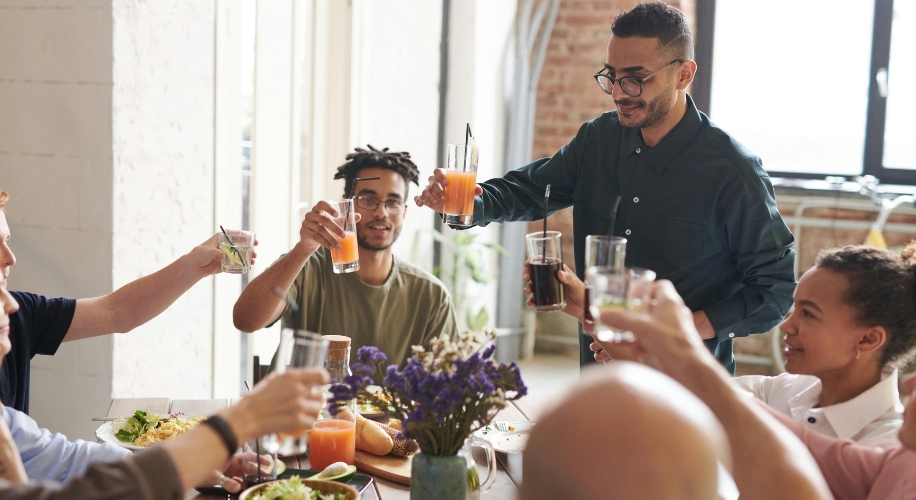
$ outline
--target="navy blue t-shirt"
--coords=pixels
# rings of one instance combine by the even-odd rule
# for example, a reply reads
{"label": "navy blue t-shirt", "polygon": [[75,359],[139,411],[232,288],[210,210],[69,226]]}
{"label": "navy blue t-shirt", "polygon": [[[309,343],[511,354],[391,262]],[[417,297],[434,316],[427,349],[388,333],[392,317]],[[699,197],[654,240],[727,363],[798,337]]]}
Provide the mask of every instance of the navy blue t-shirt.
{"label": "navy blue t-shirt", "polygon": [[0,366],[0,400],[5,405],[25,413],[29,412],[30,362],[36,354],[51,355],[55,354],[70,327],[75,312],[76,300],[63,298],[50,298],[24,292],[10,292],[19,305],[19,310],[10,317],[10,333],[11,351],[6,356]]}

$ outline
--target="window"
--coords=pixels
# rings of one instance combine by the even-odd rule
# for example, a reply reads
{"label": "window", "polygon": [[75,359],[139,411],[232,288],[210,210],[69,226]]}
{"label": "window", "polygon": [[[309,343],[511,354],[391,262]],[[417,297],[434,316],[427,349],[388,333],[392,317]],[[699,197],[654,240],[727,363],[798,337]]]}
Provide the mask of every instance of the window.
{"label": "window", "polygon": [[916,170],[916,129],[913,124],[913,119],[916,115],[916,94],[912,90],[916,82],[916,0],[895,0],[893,7],[893,22],[891,30],[891,42],[886,86],[887,104],[885,127],[883,138],[883,167],[890,169]]}
{"label": "window", "polygon": [[[916,83],[916,0],[881,0],[839,3],[777,1],[764,3],[741,0],[714,0],[714,36],[709,112],[711,119],[762,159],[765,170],[776,176],[821,178],[827,175],[855,176],[871,173],[885,183],[916,184],[916,134],[909,118],[916,116],[916,95],[907,89]],[[698,15],[702,6],[712,1],[698,1]]]}

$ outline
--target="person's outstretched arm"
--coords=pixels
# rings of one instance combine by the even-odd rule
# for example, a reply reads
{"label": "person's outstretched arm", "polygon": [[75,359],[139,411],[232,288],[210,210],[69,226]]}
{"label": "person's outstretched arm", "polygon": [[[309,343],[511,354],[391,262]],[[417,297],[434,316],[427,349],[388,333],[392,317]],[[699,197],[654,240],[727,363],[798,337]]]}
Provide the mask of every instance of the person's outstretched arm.
{"label": "person's outstretched arm", "polygon": [[733,461],[733,476],[743,499],[828,499],[832,497],[817,464],[797,437],[764,410],[749,395],[743,394],[730,383],[730,377],[704,346],[695,329],[692,315],[669,281],[659,281],[653,289],[654,299],[649,314],[618,311],[604,312],[601,318],[604,323],[634,333],[639,340],[634,349],[646,362],[675,379],[696,395],[713,411],[725,430],[729,440]]}
{"label": "person's outstretched arm", "polygon": [[[65,485],[57,483],[36,483],[16,484],[0,479],[0,498],[7,500],[79,500],[83,499],[104,500],[156,500],[166,498],[183,498],[185,491],[200,483],[228,460],[229,453],[220,435],[209,426],[201,425],[187,433],[135,454],[113,464],[96,463],[91,465],[83,477],[75,478]],[[323,405],[320,391],[311,391],[312,386],[326,384],[329,376],[324,370],[296,369],[281,375],[271,374],[237,404],[217,413],[227,422],[238,443],[269,434],[310,428]]]}
{"label": "person's outstretched arm", "polygon": [[[276,294],[274,288],[286,293],[292,285],[308,259],[322,246],[332,250],[341,247],[334,235],[344,238],[344,230],[332,219],[341,215],[326,201],[320,201],[306,214],[300,229],[300,241],[287,253],[249,283],[242,292],[233,309],[233,319],[235,327],[244,332],[251,333],[276,321],[284,311],[286,304],[285,298]],[[360,218],[360,213],[354,213],[357,222]]]}
{"label": "person's outstretched arm", "polygon": [[188,253],[159,271],[134,281],[105,296],[77,300],[73,319],[64,338],[65,342],[100,336],[115,333],[126,333],[158,316],[195,284],[203,278],[220,272],[220,262],[222,253],[217,246],[217,236],[214,235],[205,242],[195,247]]}

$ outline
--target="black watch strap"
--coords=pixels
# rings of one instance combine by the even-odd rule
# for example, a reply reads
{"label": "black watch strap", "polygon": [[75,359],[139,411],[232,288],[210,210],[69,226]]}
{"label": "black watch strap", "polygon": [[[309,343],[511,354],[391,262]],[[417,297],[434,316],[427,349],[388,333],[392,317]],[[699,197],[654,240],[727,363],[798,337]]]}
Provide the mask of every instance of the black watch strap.
{"label": "black watch strap", "polygon": [[229,424],[224,419],[217,415],[212,415],[201,423],[211,428],[220,436],[228,450],[230,457],[235,454],[238,448],[238,442],[236,437]]}

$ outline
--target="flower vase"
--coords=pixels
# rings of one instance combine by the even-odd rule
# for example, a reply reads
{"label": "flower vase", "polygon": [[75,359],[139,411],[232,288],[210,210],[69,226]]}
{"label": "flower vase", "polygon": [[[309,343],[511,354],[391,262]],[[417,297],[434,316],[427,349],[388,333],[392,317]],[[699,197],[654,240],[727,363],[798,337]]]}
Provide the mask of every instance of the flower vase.
{"label": "flower vase", "polygon": [[467,493],[468,475],[467,462],[464,456],[433,456],[418,452],[413,456],[411,468],[410,500],[465,500]]}
{"label": "flower vase", "polygon": [[[488,441],[474,437],[466,440],[456,456],[431,456],[419,452],[414,455],[412,461],[410,492],[410,500],[479,500],[481,492],[487,491],[496,479],[496,463],[495,452]],[[487,476],[482,483],[471,451],[474,447],[483,448],[485,461],[487,468]]]}

